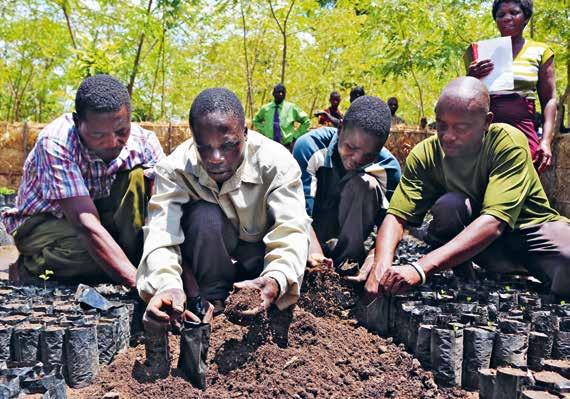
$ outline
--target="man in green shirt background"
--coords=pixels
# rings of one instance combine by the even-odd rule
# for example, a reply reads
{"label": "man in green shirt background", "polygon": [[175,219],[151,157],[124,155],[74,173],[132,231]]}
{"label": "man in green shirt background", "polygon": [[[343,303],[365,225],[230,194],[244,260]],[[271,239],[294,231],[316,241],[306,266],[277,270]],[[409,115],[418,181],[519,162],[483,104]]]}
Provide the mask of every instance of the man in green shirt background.
{"label": "man in green shirt background", "polygon": [[[291,149],[294,141],[308,131],[310,124],[310,117],[296,105],[285,100],[286,92],[285,86],[281,83],[274,86],[273,93],[274,101],[267,104],[262,107],[255,116],[253,120],[254,129],[266,136],[278,142]],[[300,125],[295,129],[295,123]]]}
{"label": "man in green shirt background", "polygon": [[[405,169],[377,237],[374,260],[364,266],[359,278],[366,281],[365,290],[370,295],[392,295],[404,292],[421,284],[435,272],[454,267],[474,259],[479,266],[494,272],[526,271],[539,278],[555,295],[570,297],[570,221],[560,216],[550,205],[532,162],[526,139],[522,132],[508,124],[491,124],[494,115],[489,111],[489,94],[482,82],[470,77],[453,80],[443,91],[435,108],[438,134],[418,144],[407,157]],[[428,241],[441,245],[415,262],[399,266],[392,266],[395,250],[402,237],[406,224],[419,225],[429,209],[434,217],[427,230]]]}

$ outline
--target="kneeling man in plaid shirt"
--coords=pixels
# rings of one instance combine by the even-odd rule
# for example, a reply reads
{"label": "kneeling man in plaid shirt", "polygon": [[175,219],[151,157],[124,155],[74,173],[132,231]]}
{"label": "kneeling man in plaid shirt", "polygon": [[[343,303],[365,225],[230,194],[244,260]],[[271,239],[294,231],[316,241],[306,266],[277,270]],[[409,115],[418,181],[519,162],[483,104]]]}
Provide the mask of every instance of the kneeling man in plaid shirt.
{"label": "kneeling man in plaid shirt", "polygon": [[98,75],[84,80],[77,91],[75,102],[75,113],[62,115],[45,127],[39,135],[36,144],[26,159],[15,207],[2,213],[1,220],[13,235],[20,254],[17,264],[11,271],[12,277],[25,280],[51,269],[56,280],[79,282],[113,281],[131,287],[135,286],[136,267],[141,259],[143,239],[142,232],[155,164],[165,155],[155,134],[131,123],[131,106],[128,91],[122,83],[109,75]]}

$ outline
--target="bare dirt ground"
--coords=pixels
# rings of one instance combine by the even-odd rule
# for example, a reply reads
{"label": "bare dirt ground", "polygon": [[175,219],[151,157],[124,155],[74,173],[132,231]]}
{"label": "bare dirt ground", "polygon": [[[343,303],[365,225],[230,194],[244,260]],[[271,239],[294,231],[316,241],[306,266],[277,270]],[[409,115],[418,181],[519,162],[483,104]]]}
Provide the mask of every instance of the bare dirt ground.
{"label": "bare dirt ground", "polygon": [[[240,326],[229,322],[223,314],[214,320],[208,359],[207,387],[205,391],[197,390],[182,378],[176,367],[179,351],[179,337],[170,335],[170,346],[172,357],[170,374],[166,378],[157,380],[144,365],[145,353],[143,344],[131,349],[126,353],[118,355],[112,365],[102,368],[97,381],[89,387],[69,391],[69,397],[78,399],[101,398],[106,394],[116,398],[272,398],[439,398],[443,399],[462,398],[476,398],[477,395],[458,389],[439,389],[429,372],[424,371],[416,360],[403,349],[357,325],[353,320],[323,307],[325,303],[315,300],[302,302],[294,311],[286,346],[282,340],[277,341],[265,330]],[[325,276],[307,276],[307,280],[316,283],[311,288],[339,278],[329,274]],[[339,292],[346,292],[345,286]]]}

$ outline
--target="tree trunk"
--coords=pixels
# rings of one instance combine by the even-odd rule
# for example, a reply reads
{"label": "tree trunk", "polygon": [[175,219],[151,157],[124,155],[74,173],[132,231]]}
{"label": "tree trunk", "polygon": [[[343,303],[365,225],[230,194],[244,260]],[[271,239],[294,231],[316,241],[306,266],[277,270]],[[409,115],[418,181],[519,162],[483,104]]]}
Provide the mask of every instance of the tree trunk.
{"label": "tree trunk", "polygon": [[[136,76],[138,69],[140,57],[145,36],[145,29],[143,29],[140,36],[132,71],[130,77],[129,82],[127,87],[129,95],[132,96],[132,93]],[[146,16],[148,20],[152,6],[153,0],[149,0],[147,8]],[[146,26],[146,20],[145,22],[145,28]]]}
{"label": "tree trunk", "polygon": [[61,6],[63,11],[71,41],[74,48],[75,49],[77,49],[77,46],[72,27],[69,15],[67,8],[67,1],[62,1]]}
{"label": "tree trunk", "polygon": [[268,0],[272,16],[276,23],[283,38],[282,56],[281,71],[281,83],[285,84],[285,76],[287,56],[287,24],[292,10],[296,0],[292,0],[290,4],[285,18],[282,25],[277,17],[274,10],[271,0]]}
{"label": "tree trunk", "polygon": [[412,76],[414,80],[416,86],[418,90],[420,103],[420,113],[421,111],[420,119],[421,121],[421,118],[425,117],[424,103],[423,98],[423,92],[421,86],[421,85],[418,80],[415,72],[413,67],[412,65],[411,72]]}
{"label": "tree trunk", "polygon": [[245,16],[245,12],[243,6],[243,0],[239,0],[240,7],[242,24],[243,34],[243,46],[245,62],[246,72],[247,91],[246,112],[250,119],[253,117],[253,99],[252,78],[252,74],[250,69],[249,60],[247,41],[247,29]]}

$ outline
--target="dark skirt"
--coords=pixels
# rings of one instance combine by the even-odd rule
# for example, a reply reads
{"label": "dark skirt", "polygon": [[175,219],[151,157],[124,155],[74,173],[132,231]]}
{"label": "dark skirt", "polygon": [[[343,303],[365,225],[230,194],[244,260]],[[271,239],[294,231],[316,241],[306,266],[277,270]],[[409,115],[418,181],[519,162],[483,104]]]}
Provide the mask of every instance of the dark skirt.
{"label": "dark skirt", "polygon": [[521,96],[516,94],[498,95],[491,95],[491,111],[494,115],[494,123],[507,123],[519,129],[526,135],[528,141],[532,159],[534,160],[539,144],[540,140],[534,126],[535,110],[535,101]]}

